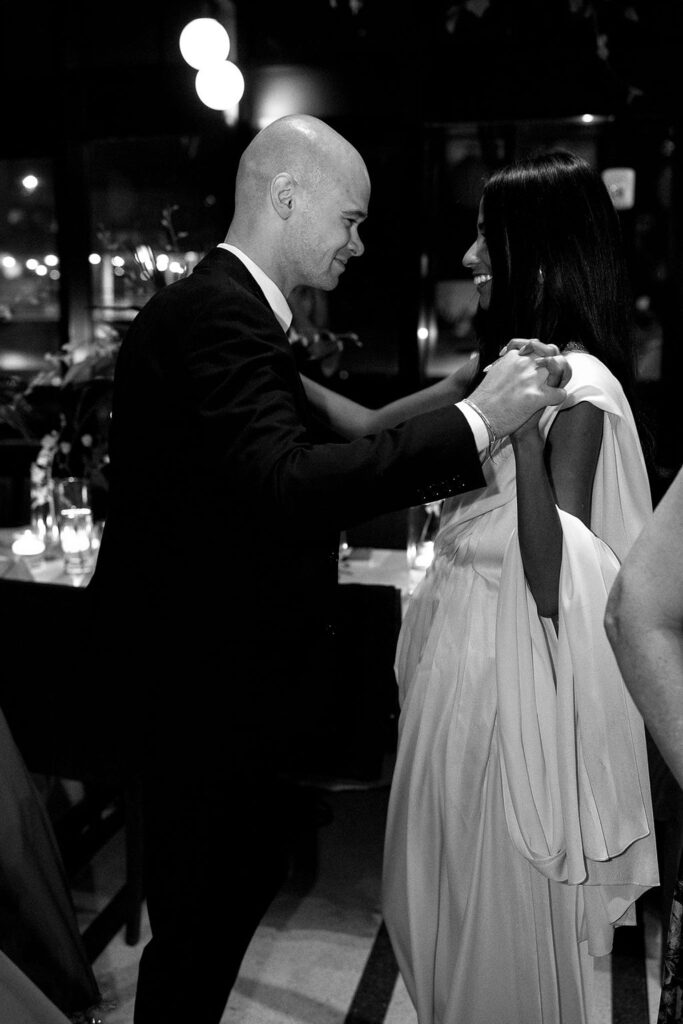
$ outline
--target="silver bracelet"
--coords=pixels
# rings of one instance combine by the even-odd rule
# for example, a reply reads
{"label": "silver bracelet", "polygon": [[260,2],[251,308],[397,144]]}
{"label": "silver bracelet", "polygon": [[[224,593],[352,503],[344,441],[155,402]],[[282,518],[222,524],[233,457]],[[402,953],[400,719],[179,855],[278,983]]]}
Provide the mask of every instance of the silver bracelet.
{"label": "silver bracelet", "polygon": [[469,398],[464,398],[463,401],[471,407],[481,418],[486,428],[489,439],[489,451],[491,451],[497,440],[496,435],[489,420],[480,408]]}

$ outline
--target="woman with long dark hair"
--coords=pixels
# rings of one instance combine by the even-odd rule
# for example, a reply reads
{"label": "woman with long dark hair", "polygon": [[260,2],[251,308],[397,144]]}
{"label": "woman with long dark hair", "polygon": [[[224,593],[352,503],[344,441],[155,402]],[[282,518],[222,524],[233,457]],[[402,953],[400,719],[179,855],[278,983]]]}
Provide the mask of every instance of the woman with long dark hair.
{"label": "woman with long dark hair", "polygon": [[484,461],[485,488],[445,500],[433,564],[411,598],[399,637],[396,666],[402,715],[385,840],[383,910],[393,946],[421,1024],[591,1024],[593,959],[611,951],[615,926],[635,923],[635,900],[659,881],[643,722],[624,685],[603,628],[606,598],[623,558],[652,512],[648,473],[634,413],[634,361],[630,325],[631,300],[618,218],[601,177],[587,162],[564,150],[528,158],[493,174],[483,191],[476,242],[463,257],[479,293],[480,356],[431,388],[370,411],[305,380],[308,397],[331,426],[346,437],[373,431],[430,407],[469,395],[504,348],[535,338],[557,346],[572,368],[565,402],[533,417],[511,437],[496,440]]}
{"label": "woman with long dark hair", "polygon": [[516,434],[495,444],[484,464],[487,487],[445,502],[433,563],[411,600],[401,631],[396,663],[401,705],[398,751],[388,815],[384,867],[384,914],[400,968],[422,1024],[589,1024],[591,1017],[592,960],[611,951],[614,926],[635,922],[635,899],[659,881],[643,725],[620,676],[602,625],[607,595],[620,563],[652,510],[648,477],[632,409],[633,367],[629,325],[630,300],[616,212],[599,174],[571,152],[557,151],[527,159],[493,174],[482,193],[477,240],[464,257],[480,295],[481,373],[512,337],[535,337],[557,345],[573,367],[565,403],[533,417]]}

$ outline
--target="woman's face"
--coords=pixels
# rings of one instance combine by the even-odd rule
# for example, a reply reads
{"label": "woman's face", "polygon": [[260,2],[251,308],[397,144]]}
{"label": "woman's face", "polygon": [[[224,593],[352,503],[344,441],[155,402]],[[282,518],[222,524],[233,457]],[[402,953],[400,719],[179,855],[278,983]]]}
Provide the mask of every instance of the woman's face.
{"label": "woman's face", "polygon": [[464,255],[462,262],[464,267],[472,273],[474,282],[479,294],[479,303],[482,309],[489,309],[492,277],[490,259],[485,237],[485,227],[483,217],[483,203],[480,201],[478,216],[476,240]]}

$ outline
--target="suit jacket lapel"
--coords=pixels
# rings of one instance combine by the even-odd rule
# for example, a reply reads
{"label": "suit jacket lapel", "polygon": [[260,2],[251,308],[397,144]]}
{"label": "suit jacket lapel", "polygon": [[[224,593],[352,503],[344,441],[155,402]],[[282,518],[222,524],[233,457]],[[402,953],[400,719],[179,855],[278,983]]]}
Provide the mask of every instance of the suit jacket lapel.
{"label": "suit jacket lapel", "polygon": [[290,355],[294,369],[294,395],[305,423],[310,429],[312,422],[312,411],[305,394],[289,339],[273,311],[262,289],[241,260],[230,251],[216,246],[198,263],[193,272],[228,275],[250,292],[264,305],[268,313],[272,318],[278,337],[282,337],[282,343]]}
{"label": "suit jacket lapel", "polygon": [[216,246],[208,252],[204,258],[199,262],[194,272],[200,271],[222,274],[228,274],[242,286],[252,293],[267,309],[272,316],[281,334],[286,338],[288,338],[272,309],[262,289],[242,261],[230,251]]}

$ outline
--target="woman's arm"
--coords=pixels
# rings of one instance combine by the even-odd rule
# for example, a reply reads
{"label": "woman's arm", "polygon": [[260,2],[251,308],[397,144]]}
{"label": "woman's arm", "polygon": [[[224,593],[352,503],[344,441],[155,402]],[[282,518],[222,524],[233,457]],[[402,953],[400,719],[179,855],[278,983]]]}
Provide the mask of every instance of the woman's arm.
{"label": "woman's arm", "polygon": [[545,449],[538,428],[538,417],[534,417],[511,437],[516,461],[517,483],[518,533],[525,574],[540,615],[553,618],[557,624],[562,546],[562,530],[556,506],[580,519],[589,527],[593,480],[602,441],[603,412],[593,405],[583,402],[558,414],[549,435]]}
{"label": "woman's arm", "polygon": [[653,516],[638,537],[624,560],[608,599],[605,628],[626,684],[660,752],[679,784],[683,788],[683,471],[682,469],[657,506]]}
{"label": "woman's arm", "polygon": [[318,414],[335,432],[348,439],[364,436],[396,425],[416,415],[455,403],[463,397],[476,370],[478,360],[475,354],[462,366],[442,380],[428,387],[398,399],[378,409],[371,409],[347,398],[302,375],[302,380],[308,398]]}

